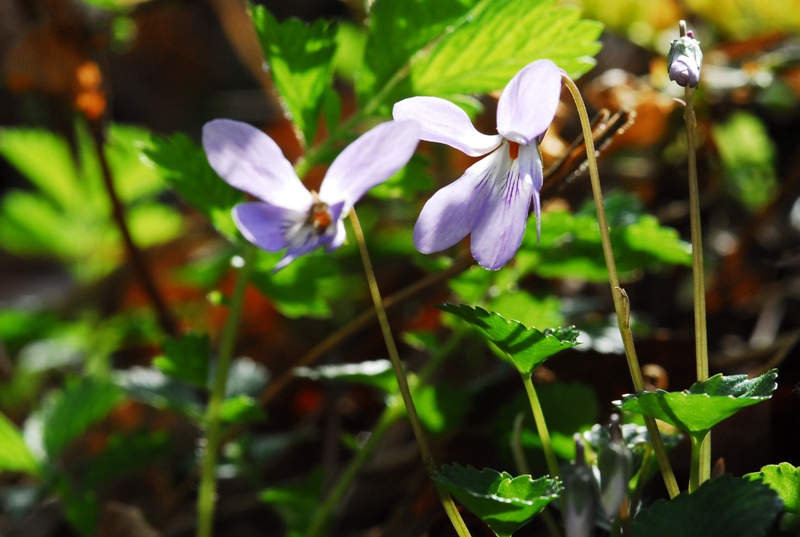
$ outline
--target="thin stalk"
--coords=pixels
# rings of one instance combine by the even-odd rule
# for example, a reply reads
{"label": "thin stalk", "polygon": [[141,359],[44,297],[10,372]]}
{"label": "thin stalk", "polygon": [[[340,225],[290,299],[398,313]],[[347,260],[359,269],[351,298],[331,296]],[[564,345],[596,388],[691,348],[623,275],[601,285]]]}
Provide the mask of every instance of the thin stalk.
{"label": "thin stalk", "polygon": [[538,433],[541,438],[545,457],[547,465],[551,478],[559,477],[559,471],[556,457],[549,434],[542,409],[534,386],[532,380],[532,376],[528,374],[520,374],[524,383],[536,425]]}
{"label": "thin stalk", "polygon": [[103,133],[97,123],[91,121],[90,128],[96,153],[99,161],[105,188],[112,206],[112,215],[122,237],[128,257],[139,280],[156,314],[161,329],[167,334],[173,337],[178,335],[177,325],[167,305],[154,280],[141,251],[136,244],[133,238],[128,225],[124,206],[117,193],[112,174],[106,155]]}
{"label": "thin stalk", "polygon": [[213,533],[213,524],[216,490],[216,465],[221,437],[221,411],[224,400],[229,369],[243,306],[245,290],[251,275],[255,259],[256,248],[247,244],[244,256],[244,264],[239,270],[229,308],[229,313],[221,336],[215,378],[207,407],[205,420],[206,436],[202,462],[197,506],[198,514],[197,537],[211,537]]}
{"label": "thin stalk", "polygon": [[[687,137],[687,148],[689,179],[690,221],[691,229],[695,336],[697,381],[704,381],[708,379],[709,371],[706,314],[702,232],[700,214],[700,202],[699,189],[696,165],[695,141],[696,118],[693,106],[694,89],[687,86],[685,90],[685,103],[684,118],[686,123]],[[710,478],[711,458],[711,439],[710,432],[703,443],[702,454],[699,460],[700,468],[700,484]]]}
{"label": "thin stalk", "polygon": [[[373,302],[385,342],[411,426],[417,442],[424,465],[431,476],[436,472],[437,468],[414,403],[403,366],[400,359],[390,328],[365,241],[364,235],[355,211],[351,210],[350,219],[359,248],[365,272]],[[440,500],[455,530],[460,537],[471,536],[448,492],[436,486]]]}
{"label": "thin stalk", "polygon": [[[610,287],[632,381],[637,392],[644,390],[644,383],[630,328],[630,306],[626,295],[620,285],[615,263],[603,201],[591,128],[585,105],[577,87],[568,76],[563,75],[562,79],[572,95],[579,114],[587,150],[590,178],[601,235],[604,256],[609,276]],[[655,420],[649,416],[644,416],[646,426],[657,457],[666,488],[672,499],[680,492]]]}

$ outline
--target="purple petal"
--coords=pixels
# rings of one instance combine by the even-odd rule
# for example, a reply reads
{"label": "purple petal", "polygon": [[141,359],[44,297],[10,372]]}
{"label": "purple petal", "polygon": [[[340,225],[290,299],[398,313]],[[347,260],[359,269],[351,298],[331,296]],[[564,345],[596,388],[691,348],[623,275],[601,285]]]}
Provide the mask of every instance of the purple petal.
{"label": "purple petal", "polygon": [[472,231],[481,216],[492,189],[491,181],[497,161],[497,153],[493,153],[469,167],[462,177],[436,192],[424,206],[414,228],[414,244],[419,251],[426,254],[443,250],[454,245]]}
{"label": "purple petal", "polygon": [[324,246],[327,253],[334,250],[340,246],[344,239],[344,227],[341,218],[344,201],[329,207],[333,224],[327,228],[323,234],[318,234],[308,222],[307,212],[303,216],[301,224],[292,228],[287,234],[287,241],[288,245],[286,253],[273,270],[274,273],[283,268],[300,256]]}
{"label": "purple petal", "polygon": [[470,156],[478,156],[486,154],[499,146],[502,141],[501,137],[497,135],[491,136],[480,133],[475,129],[466,113],[453,103],[437,97],[413,97],[401,101],[395,104],[393,110],[393,117],[397,120],[414,120],[421,126],[420,139],[433,142],[444,143],[461,151]]}
{"label": "purple petal", "polygon": [[535,141],[527,146],[520,146],[518,157],[520,176],[523,181],[530,181],[532,188],[533,207],[537,223],[537,242],[541,234],[541,210],[539,193],[543,184],[543,167],[540,154],[538,149],[538,145]]}
{"label": "purple petal", "polygon": [[360,137],[343,150],[331,165],[320,188],[320,199],[328,203],[343,201],[342,215],[347,215],[355,203],[371,188],[385,181],[405,165],[413,154],[418,143],[419,126],[411,121],[389,121],[375,127]]}
{"label": "purple petal", "polygon": [[486,269],[497,270],[506,264],[514,255],[521,244],[525,229],[533,188],[530,178],[520,175],[519,160],[511,161],[505,145],[499,151],[499,160],[493,180],[493,189],[480,220],[476,224],[471,237],[471,250],[476,261]]}
{"label": "purple petal", "polygon": [[559,101],[561,90],[561,70],[550,60],[538,60],[528,65],[513,77],[502,93],[498,103],[497,116],[497,130],[506,139],[522,144],[528,144],[545,131],[553,120]]}
{"label": "purple petal", "polygon": [[259,130],[245,123],[223,119],[218,119],[205,124],[203,128],[203,145],[209,162],[218,175],[232,186],[274,205],[289,208],[307,207],[311,202],[311,195],[301,182],[275,142],[268,136]]}
{"label": "purple petal", "polygon": [[289,236],[292,229],[301,225],[306,220],[307,210],[304,212],[275,206],[265,202],[247,202],[236,205],[233,210],[233,216],[237,226],[247,240],[264,250],[272,252],[280,251],[289,245]]}

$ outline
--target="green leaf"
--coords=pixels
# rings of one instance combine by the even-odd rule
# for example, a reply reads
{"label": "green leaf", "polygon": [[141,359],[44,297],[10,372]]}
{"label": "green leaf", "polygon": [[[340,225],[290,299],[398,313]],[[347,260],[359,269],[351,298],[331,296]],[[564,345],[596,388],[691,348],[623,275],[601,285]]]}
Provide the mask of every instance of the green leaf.
{"label": "green leaf", "polygon": [[762,208],[773,199],[778,190],[778,182],[775,167],[776,149],[764,124],[755,116],[742,111],[734,113],[725,123],[713,123],[712,134],[721,158],[728,191],[748,209],[754,212]]}
{"label": "green leaf", "polygon": [[274,506],[286,524],[286,537],[302,537],[305,533],[319,508],[323,490],[324,474],[323,470],[314,470],[301,482],[296,484],[267,489],[262,492],[260,496],[261,500]]}
{"label": "green leaf", "polygon": [[[96,278],[112,270],[123,257],[119,232],[111,217],[110,206],[93,142],[84,128],[77,129],[75,155],[65,140],[47,131],[28,129],[0,129],[0,154],[22,173],[35,188],[31,191],[16,190],[7,194],[0,203],[0,233],[4,238],[4,248],[21,255],[52,256],[68,263],[75,274],[82,278]],[[160,177],[138,159],[136,145],[147,139],[149,133],[140,129],[110,125],[105,150],[116,189],[122,201],[131,207],[128,216],[132,232],[143,245],[151,245],[174,238],[179,231],[181,219],[176,210],[158,203],[155,197],[164,187]]]}
{"label": "green leaf", "polygon": [[800,515],[800,469],[786,462],[776,465],[768,465],[761,468],[760,472],[751,473],[743,476],[746,479],[755,480],[759,480],[770,487],[777,492],[784,504],[784,510]]}
{"label": "green leaf", "polygon": [[551,502],[559,496],[561,489],[559,481],[544,477],[534,480],[528,475],[513,477],[505,472],[501,473],[487,468],[481,471],[475,469],[454,464],[443,466],[441,470],[434,475],[433,479],[448,491],[463,505],[487,524],[500,537],[510,536],[517,530],[529,522]]}
{"label": "green leaf", "polygon": [[530,375],[538,365],[554,354],[562,350],[573,347],[578,344],[577,339],[579,333],[571,328],[563,329],[547,329],[543,332],[533,328],[529,328],[516,321],[508,321],[499,314],[495,312],[490,313],[481,308],[475,308],[465,305],[458,306],[447,304],[436,306],[442,310],[457,315],[482,331],[488,339],[510,358],[522,375]]}
{"label": "green leaf", "polygon": [[430,190],[436,185],[433,179],[429,174],[427,170],[430,163],[429,159],[419,155],[415,154],[407,164],[385,182],[373,188],[369,191],[369,195],[381,199],[413,199],[416,194],[422,191]]}
{"label": "green leaf", "polygon": [[[372,7],[370,14],[367,42],[364,56],[364,68],[357,78],[357,90],[362,103],[366,103],[371,96],[401,80],[406,86],[405,90],[397,92],[404,97],[413,94],[407,86],[407,65],[414,58],[456,25],[479,0],[439,0],[432,2],[425,0],[377,0]],[[384,103],[389,103],[392,99],[384,99]]]}
{"label": "green leaf", "polygon": [[153,365],[167,375],[171,377],[205,389],[208,385],[209,371],[209,361],[211,352],[208,334],[188,334],[178,338],[165,340],[163,347],[164,356],[156,357],[153,361]]}
{"label": "green leaf", "polygon": [[196,209],[206,216],[215,228],[228,238],[236,237],[237,231],[230,212],[233,206],[244,200],[244,195],[219,178],[210,166],[203,150],[184,134],[176,134],[169,138],[164,138],[152,135],[148,144],[142,144],[138,146],[142,159],[155,168],[168,184],[174,188]]}
{"label": "green leaf", "polygon": [[111,434],[101,453],[92,456],[85,474],[80,482],[84,488],[91,490],[115,478],[134,475],[169,452],[172,440],[166,431],[150,431],[127,435],[116,433]]}
{"label": "green leaf", "polygon": [[434,434],[441,434],[449,430],[455,430],[462,425],[470,407],[470,394],[466,391],[445,383],[440,383],[435,385],[427,384],[413,390],[413,398],[420,419],[427,430]]}
{"label": "green leaf", "polygon": [[622,401],[613,402],[622,410],[636,412],[659,419],[674,426],[696,438],[702,438],[714,425],[736,413],[740,409],[753,405],[770,398],[776,387],[777,370],[774,369],[752,380],[747,380],[747,375],[737,375],[725,376],[718,374],[705,381],[698,381],[687,390],[679,392],[667,392],[659,389],[654,392],[640,392],[634,395],[624,395]]}
{"label": "green leaf", "polygon": [[262,292],[273,300],[276,307],[283,315],[294,318],[301,317],[326,318],[333,314],[332,306],[338,300],[344,298],[350,299],[362,283],[363,279],[341,274],[336,266],[324,252],[317,250],[299,258],[275,274],[273,269],[283,253],[275,254],[259,251],[256,267],[251,280]]}
{"label": "green leaf", "polygon": [[390,360],[375,360],[356,363],[317,366],[312,368],[305,367],[295,368],[295,375],[315,380],[335,380],[355,383],[375,387],[389,394],[398,393],[398,386]]}
{"label": "green leaf", "polygon": [[204,411],[196,391],[187,384],[164,375],[160,370],[154,368],[134,367],[129,369],[115,372],[114,377],[115,382],[124,389],[130,398],[157,408],[165,408],[180,412],[198,422],[202,419]]}
{"label": "green leaf", "polygon": [[[601,239],[594,204],[588,201],[576,214],[572,215],[565,211],[553,211],[542,214],[542,237],[538,244],[534,226],[528,226],[521,248],[516,257],[516,265],[519,270],[533,272],[544,278],[575,278],[590,281],[607,281],[607,270],[604,262]],[[681,240],[676,230],[660,225],[656,218],[642,213],[641,205],[630,195],[613,192],[606,196],[605,203],[609,221],[611,240],[614,245],[617,268],[622,279],[630,279],[643,269],[655,269],[665,265],[691,266],[691,253],[690,244]]]}
{"label": "green leaf", "polygon": [[330,87],[334,64],[333,60],[337,44],[335,26],[326,21],[320,19],[309,25],[298,19],[291,19],[279,23],[264,6],[254,6],[251,12],[256,31],[259,37],[264,54],[269,64],[273,79],[285,106],[293,121],[304,137],[306,144],[311,144],[314,139],[322,101],[326,89]]}
{"label": "green leaf", "polygon": [[783,508],[776,492],[760,482],[740,479],[729,475],[724,475],[716,479],[704,482],[693,494],[683,492],[670,501],[661,500],[636,514],[633,524],[633,536],[638,537],[757,537],[765,536],[776,517]]}
{"label": "green leaf", "polygon": [[462,24],[453,31],[442,36],[429,53],[411,66],[411,82],[415,92],[420,95],[446,96],[458,94],[483,93],[502,89],[517,72],[533,61],[540,59],[550,59],[574,77],[587,72],[594,64],[593,56],[601,49],[598,39],[603,26],[593,21],[581,20],[577,10],[556,5],[556,0],[528,0],[523,6],[516,0],[483,0],[472,9]]}
{"label": "green leaf", "polygon": [[251,422],[263,420],[266,416],[257,401],[252,396],[242,394],[231,397],[225,399],[220,412],[221,419],[226,423],[233,424]]}
{"label": "green leaf", "polygon": [[0,472],[10,471],[13,472],[22,472],[34,475],[38,474],[40,470],[39,464],[31,451],[27,446],[21,433],[5,415],[0,414]]}
{"label": "green leaf", "polygon": [[69,444],[83,434],[89,427],[106,417],[111,410],[122,400],[123,394],[116,385],[95,377],[80,378],[74,377],[67,380],[63,389],[51,395],[45,402],[39,413],[41,417],[43,446],[49,460],[54,461]]}

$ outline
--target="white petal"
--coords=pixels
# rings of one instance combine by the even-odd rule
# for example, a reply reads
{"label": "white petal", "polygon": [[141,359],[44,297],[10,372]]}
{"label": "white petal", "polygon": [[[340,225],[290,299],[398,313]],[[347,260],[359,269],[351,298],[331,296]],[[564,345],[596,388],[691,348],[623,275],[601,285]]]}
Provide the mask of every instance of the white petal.
{"label": "white petal", "polygon": [[486,269],[497,270],[506,264],[514,255],[521,244],[525,229],[533,188],[529,177],[520,176],[519,159],[512,161],[507,155],[507,148],[505,144],[499,151],[501,161],[506,165],[497,165],[493,183],[494,187],[481,218],[476,224],[471,236],[471,250],[477,262]]}
{"label": "white petal", "polygon": [[502,93],[498,103],[497,116],[497,130],[506,139],[522,144],[527,144],[546,131],[555,116],[561,92],[561,70],[550,60],[538,60],[528,65],[513,77]]}
{"label": "white petal", "polygon": [[486,154],[499,146],[503,139],[498,135],[491,136],[480,133],[475,129],[466,113],[453,103],[437,97],[413,97],[401,101],[395,104],[393,110],[393,117],[397,120],[414,120],[421,126],[420,139],[433,142],[443,143],[460,150],[470,156],[478,156]]}
{"label": "white petal", "polygon": [[491,182],[498,159],[497,153],[493,153],[469,167],[462,177],[436,192],[428,201],[423,208],[414,229],[414,243],[416,248],[423,253],[431,253],[443,250],[454,245],[472,231],[482,215],[493,186]]}
{"label": "white petal", "polygon": [[274,205],[287,208],[298,208],[308,206],[311,202],[311,195],[301,182],[275,142],[261,131],[245,123],[223,119],[218,119],[205,124],[203,128],[203,145],[209,162],[218,175],[234,187]]}
{"label": "white petal", "polygon": [[389,121],[375,127],[360,137],[343,150],[332,163],[320,187],[320,199],[330,204],[344,201],[342,215],[346,216],[355,203],[371,188],[385,181],[404,166],[412,156],[418,143],[419,127],[414,121]]}

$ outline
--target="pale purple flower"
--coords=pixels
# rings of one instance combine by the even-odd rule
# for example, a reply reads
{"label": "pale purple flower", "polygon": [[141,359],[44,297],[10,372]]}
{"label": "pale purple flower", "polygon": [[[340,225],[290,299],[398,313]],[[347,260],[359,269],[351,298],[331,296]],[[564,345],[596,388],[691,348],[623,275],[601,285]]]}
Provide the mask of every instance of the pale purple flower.
{"label": "pale purple flower", "polygon": [[668,58],[668,67],[669,79],[676,82],[681,86],[695,88],[698,86],[703,57],[699,41],[695,40],[693,32],[688,32],[688,35],[672,41]]}
{"label": "pale purple flower", "polygon": [[203,129],[203,145],[209,162],[214,170],[230,185],[251,195],[261,201],[239,203],[233,209],[233,216],[239,230],[248,241],[269,252],[287,251],[274,270],[280,270],[299,256],[323,246],[328,253],[341,246],[345,238],[344,219],[358,200],[371,188],[382,183],[405,165],[414,153],[419,139],[419,127],[412,121],[391,121],[378,125],[360,137],[342,151],[330,166],[318,192],[307,190],[276,143],[263,132],[245,123],[223,119],[208,122]]}
{"label": "pale purple flower", "polygon": [[448,144],[470,156],[488,155],[474,164],[456,181],[435,193],[423,208],[414,229],[414,244],[422,253],[431,253],[450,248],[471,232],[471,251],[477,262],[486,269],[497,270],[511,259],[521,244],[532,198],[539,232],[540,203],[539,194],[544,178],[538,143],[554,117],[561,92],[561,70],[550,60],[539,60],[528,65],[513,77],[502,93],[497,106],[497,135],[485,135],[476,130],[463,110],[446,100],[434,97],[413,97],[396,103],[392,113],[396,120],[416,120],[421,126],[420,139]]}

